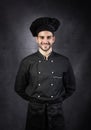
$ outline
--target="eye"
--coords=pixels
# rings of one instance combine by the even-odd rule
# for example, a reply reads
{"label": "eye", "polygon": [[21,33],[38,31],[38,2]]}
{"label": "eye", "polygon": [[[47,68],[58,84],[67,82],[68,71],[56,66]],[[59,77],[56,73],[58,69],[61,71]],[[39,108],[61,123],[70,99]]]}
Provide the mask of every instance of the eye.
{"label": "eye", "polygon": [[40,39],[44,39],[44,36],[40,36]]}
{"label": "eye", "polygon": [[51,39],[52,37],[53,36],[48,36],[47,39]]}

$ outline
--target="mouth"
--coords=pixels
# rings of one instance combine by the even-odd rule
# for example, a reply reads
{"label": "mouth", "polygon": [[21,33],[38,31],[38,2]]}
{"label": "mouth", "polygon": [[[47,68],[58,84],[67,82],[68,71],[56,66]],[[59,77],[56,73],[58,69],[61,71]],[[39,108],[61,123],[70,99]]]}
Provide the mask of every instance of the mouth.
{"label": "mouth", "polygon": [[50,45],[50,43],[41,43],[41,45]]}

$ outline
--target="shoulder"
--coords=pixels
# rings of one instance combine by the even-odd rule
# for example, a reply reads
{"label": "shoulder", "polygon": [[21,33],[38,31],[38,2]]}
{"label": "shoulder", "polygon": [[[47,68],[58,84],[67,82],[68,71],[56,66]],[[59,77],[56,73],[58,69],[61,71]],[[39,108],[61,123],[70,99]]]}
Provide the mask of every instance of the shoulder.
{"label": "shoulder", "polygon": [[66,56],[56,52],[54,52],[54,56],[55,58],[56,56],[55,61],[61,65],[63,65],[65,68],[65,65],[68,69],[70,67],[71,69],[72,65],[70,59]]}
{"label": "shoulder", "polygon": [[69,66],[71,65],[71,63],[68,57],[62,54],[56,52],[52,52],[54,53],[54,58],[56,62],[64,65]]}
{"label": "shoulder", "polygon": [[56,52],[53,52],[54,56],[59,59],[61,58],[61,60],[64,60],[69,61],[69,58],[66,56]]}
{"label": "shoulder", "polygon": [[27,56],[22,59],[23,61],[27,61],[33,59],[35,59],[37,56],[37,52],[34,53]]}
{"label": "shoulder", "polygon": [[21,64],[29,64],[37,59],[37,52],[33,53],[25,57],[21,60]]}

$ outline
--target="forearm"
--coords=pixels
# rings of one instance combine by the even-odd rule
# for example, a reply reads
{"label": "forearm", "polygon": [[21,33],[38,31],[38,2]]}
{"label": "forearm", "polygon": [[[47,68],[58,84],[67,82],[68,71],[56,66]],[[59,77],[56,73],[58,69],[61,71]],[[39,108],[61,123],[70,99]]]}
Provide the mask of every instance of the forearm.
{"label": "forearm", "polygon": [[76,88],[76,82],[75,77],[71,64],[69,64],[69,66],[68,71],[64,73],[64,77],[63,81],[65,90],[65,94],[64,98],[68,98],[70,96],[75,92]]}
{"label": "forearm", "polygon": [[29,77],[28,70],[26,64],[24,64],[23,60],[20,65],[19,69],[16,76],[14,88],[16,93],[24,99],[27,100],[29,100],[29,97],[26,93],[26,89],[28,85],[29,81]]}

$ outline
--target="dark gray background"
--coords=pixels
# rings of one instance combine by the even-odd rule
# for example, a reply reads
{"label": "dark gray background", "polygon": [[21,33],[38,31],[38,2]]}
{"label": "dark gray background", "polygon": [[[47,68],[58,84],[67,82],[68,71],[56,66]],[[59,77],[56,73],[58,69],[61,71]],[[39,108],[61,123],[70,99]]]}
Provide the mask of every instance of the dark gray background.
{"label": "dark gray background", "polygon": [[38,17],[43,16],[57,17],[62,23],[59,29],[56,34],[57,39],[54,47],[56,51],[64,55],[69,57],[73,67],[76,79],[77,86],[76,87],[76,92],[71,97],[64,101],[63,106],[64,110],[64,114],[67,126],[67,130],[86,130],[91,129],[91,91],[91,78],[90,80],[91,74],[91,46],[91,22],[90,3],[87,1],[81,3],[73,0],[73,2],[69,1],[62,0],[55,0],[53,3],[53,0],[1,0],[0,3],[0,130],[24,130],[26,120],[27,104],[29,104],[25,101],[14,92],[14,86],[15,78],[21,59],[37,50],[37,46],[34,39],[29,31],[29,27],[32,21]]}

